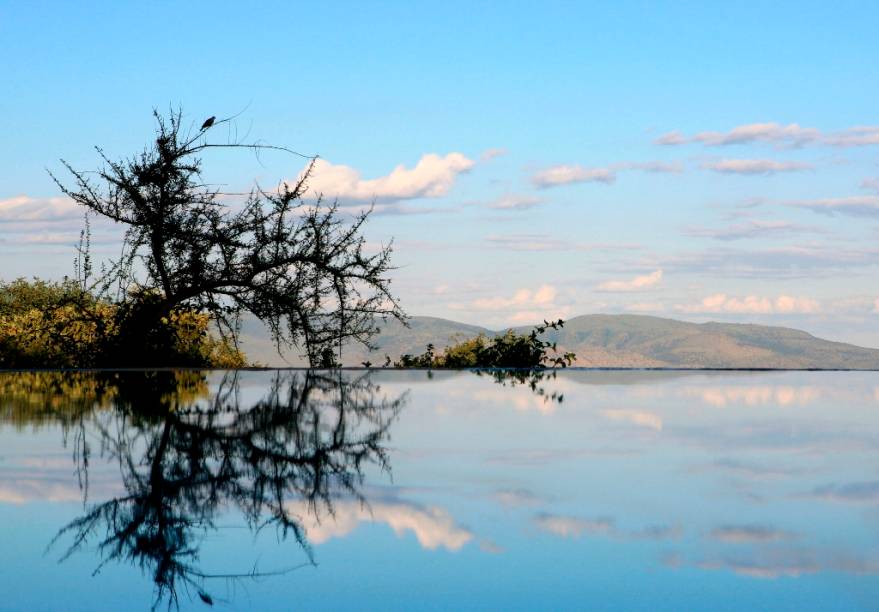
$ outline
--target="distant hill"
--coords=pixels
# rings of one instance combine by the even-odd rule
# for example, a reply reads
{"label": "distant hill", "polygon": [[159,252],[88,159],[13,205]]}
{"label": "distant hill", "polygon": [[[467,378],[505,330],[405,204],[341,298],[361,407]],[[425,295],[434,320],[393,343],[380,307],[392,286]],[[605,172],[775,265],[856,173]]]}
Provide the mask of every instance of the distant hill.
{"label": "distant hill", "polygon": [[[546,333],[548,338],[558,343],[560,349],[577,353],[576,366],[630,368],[654,367],[693,368],[879,369],[879,350],[819,339],[803,331],[781,327],[713,322],[698,324],[656,317],[635,315],[584,315],[567,320],[563,329]],[[422,353],[429,342],[439,350],[451,343],[484,333],[490,336],[500,332],[434,317],[412,317],[409,329],[394,321],[388,322],[374,342],[379,348],[370,355],[361,347],[350,347],[344,354],[344,365],[358,366],[367,359],[376,365],[382,365],[385,353],[395,359],[405,353]],[[242,330],[242,345],[251,361],[270,366],[304,366],[307,362],[297,357],[280,358],[267,335],[256,322],[245,321]],[[515,328],[519,332],[529,331],[531,326]]]}

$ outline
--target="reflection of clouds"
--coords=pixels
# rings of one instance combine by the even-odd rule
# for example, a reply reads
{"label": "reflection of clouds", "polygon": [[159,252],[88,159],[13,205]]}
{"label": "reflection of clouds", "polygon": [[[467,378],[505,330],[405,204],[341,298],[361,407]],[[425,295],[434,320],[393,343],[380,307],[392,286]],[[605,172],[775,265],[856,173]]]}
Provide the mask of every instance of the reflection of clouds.
{"label": "reflection of clouds", "polygon": [[301,520],[309,541],[315,544],[321,544],[332,538],[341,538],[347,536],[363,522],[386,523],[399,537],[409,530],[413,533],[422,547],[431,550],[441,547],[451,551],[457,551],[473,538],[473,533],[456,525],[452,516],[444,509],[437,507],[422,507],[413,503],[395,500],[385,500],[371,501],[365,504],[357,500],[349,499],[334,503],[334,515],[316,518],[304,501],[289,505],[289,512]]}
{"label": "reflection of clouds", "polygon": [[684,443],[727,453],[741,452],[748,449],[809,453],[873,451],[876,445],[875,434],[868,428],[849,423],[830,423],[820,420],[795,420],[780,418],[774,419],[730,422],[720,426],[710,421],[692,426],[682,425],[668,430],[670,435],[664,437],[668,440],[677,440]]}
{"label": "reflection of clouds", "polygon": [[0,484],[0,503],[16,504],[17,505],[34,502],[47,502],[51,503],[64,502],[77,502],[82,500],[82,493],[79,488],[58,482],[17,479]]}
{"label": "reflection of clouds", "polygon": [[795,537],[793,533],[767,526],[759,525],[724,525],[713,529],[710,533],[710,538],[727,543],[741,543],[770,542],[789,539]]}
{"label": "reflection of clouds", "polygon": [[486,459],[487,463],[518,467],[525,466],[534,466],[557,462],[565,462],[592,457],[599,457],[604,458],[636,455],[638,451],[626,449],[602,448],[595,449],[533,449],[517,450],[494,454]]}
{"label": "reflection of clouds", "polygon": [[506,489],[496,491],[492,496],[497,502],[504,506],[511,507],[516,507],[534,505],[541,501],[540,498],[530,491],[525,489]]}
{"label": "reflection of clouds", "polygon": [[755,480],[762,480],[776,478],[785,478],[803,474],[807,471],[801,468],[783,467],[775,465],[769,465],[758,463],[739,461],[735,459],[719,459],[704,467],[708,469],[712,469]]}
{"label": "reflection of clouds", "polygon": [[759,480],[783,478],[805,474],[807,469],[765,465],[751,462],[745,462],[728,458],[716,460],[709,464],[694,469],[694,471],[707,470],[714,470],[728,473],[735,476]]}
{"label": "reflection of clouds", "polygon": [[557,403],[546,396],[535,395],[530,389],[511,391],[502,387],[497,387],[490,389],[482,389],[472,392],[471,397],[479,403],[489,403],[502,404],[506,406],[512,406],[517,412],[527,412],[532,411],[547,415],[555,412]]}
{"label": "reflection of clouds", "polygon": [[879,503],[879,481],[866,481],[845,484],[833,483],[817,487],[810,493],[806,494],[806,497],[835,501],[848,502],[873,503]]}
{"label": "reflection of clouds", "polygon": [[[858,575],[872,575],[879,574],[879,560],[823,551],[758,549],[750,552],[750,556],[742,554],[732,555],[721,555],[704,559],[694,564],[698,568],[710,570],[722,570],[731,571],[739,575],[759,579],[797,578],[804,575],[830,571]],[[686,564],[681,557],[676,556],[677,566],[682,566]]]}
{"label": "reflection of clouds", "polygon": [[482,551],[492,554],[501,554],[505,552],[505,548],[501,546],[490,540],[484,539],[480,541],[479,546]]}
{"label": "reflection of clouds", "polygon": [[[25,470],[8,470],[0,471],[0,503],[18,504],[33,503],[63,503],[83,501],[84,492],[79,486],[77,479],[70,472],[70,463],[55,465],[55,460],[46,460],[50,464],[45,471],[29,469]],[[112,497],[119,494],[122,488],[118,481],[105,478],[97,474],[90,474],[88,496],[97,498]],[[17,460],[13,463],[31,463],[38,464],[40,460],[30,461]],[[61,474],[56,473],[63,467],[68,468]]]}
{"label": "reflection of clouds", "polygon": [[637,539],[660,540],[677,539],[681,537],[683,533],[683,529],[678,525],[650,525],[640,530],[630,532],[626,535],[631,538]]}
{"label": "reflection of clouds", "polygon": [[697,567],[710,570],[728,570],[742,576],[763,579],[776,579],[782,577],[797,577],[818,572],[821,568],[813,561],[808,559],[796,559],[772,561],[764,561],[749,559],[720,557],[722,558],[709,559],[698,563]]}
{"label": "reflection of clouds", "polygon": [[680,526],[658,525],[649,525],[640,530],[632,531],[621,530],[617,528],[614,519],[605,517],[590,519],[579,517],[541,513],[534,517],[533,522],[538,529],[563,538],[577,539],[584,534],[599,535],[624,539],[647,539],[654,540],[677,539],[683,534]]}
{"label": "reflection of clouds", "polygon": [[594,534],[610,534],[615,528],[613,520],[608,518],[586,519],[582,518],[547,514],[539,514],[534,519],[534,524],[542,530],[564,538],[578,538],[585,533]]}
{"label": "reflection of clouds", "polygon": [[657,431],[661,431],[663,427],[663,420],[659,415],[650,412],[628,409],[610,409],[603,411],[603,415],[610,420],[626,422],[639,427],[648,428]]}
{"label": "reflection of clouds", "polygon": [[741,405],[752,406],[773,405],[784,406],[809,404],[820,398],[821,392],[818,387],[810,386],[785,386],[764,385],[760,386],[689,387],[682,389],[682,395],[700,398],[703,403],[717,407],[724,407],[728,405]]}

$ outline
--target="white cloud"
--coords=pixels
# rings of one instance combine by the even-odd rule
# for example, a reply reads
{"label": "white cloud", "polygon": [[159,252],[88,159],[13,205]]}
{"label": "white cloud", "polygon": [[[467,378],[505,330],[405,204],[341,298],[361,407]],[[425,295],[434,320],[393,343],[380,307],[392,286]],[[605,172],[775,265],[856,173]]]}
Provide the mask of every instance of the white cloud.
{"label": "white cloud", "polygon": [[853,196],[849,197],[817,199],[813,200],[797,201],[788,203],[789,206],[811,210],[815,212],[832,216],[837,214],[861,217],[872,217],[879,216],[879,196]]}
{"label": "white cloud", "polygon": [[489,161],[495,158],[503,156],[509,152],[504,148],[491,148],[482,152],[480,156],[480,161],[483,162]]}
{"label": "white cloud", "polygon": [[66,197],[34,198],[25,195],[21,195],[0,201],[0,223],[23,223],[68,221],[74,219],[82,219],[85,209]]}
{"label": "white cloud", "polygon": [[624,162],[613,166],[613,168],[621,170],[638,170],[651,173],[667,173],[678,174],[684,171],[683,163],[675,162],[647,161],[649,162]]}
{"label": "white cloud", "polygon": [[879,298],[878,298],[874,301],[873,306],[873,312],[879,314]]}
{"label": "white cloud", "polygon": [[476,163],[460,153],[450,153],[442,157],[436,154],[425,154],[411,170],[400,164],[387,175],[372,179],[364,179],[356,169],[343,165],[336,165],[322,159],[316,160],[312,176],[309,181],[310,192],[322,194],[329,198],[338,198],[343,205],[348,201],[362,202],[375,200],[381,202],[385,202],[419,198],[431,198],[440,197],[447,194],[459,174],[468,172]]}
{"label": "white cloud", "polygon": [[824,140],[827,144],[835,146],[846,147],[875,145],[879,144],[879,126],[857,126],[843,131],[827,135]]}
{"label": "white cloud", "polygon": [[551,304],[556,297],[557,291],[552,285],[543,285],[538,290],[533,292],[527,289],[519,289],[511,298],[499,297],[481,298],[476,300],[472,303],[472,307],[477,310],[498,310],[507,309],[511,307],[530,306],[538,306]]}
{"label": "white cloud", "polygon": [[661,416],[651,412],[628,409],[609,409],[603,411],[603,415],[610,420],[624,422],[631,424],[638,427],[651,429],[655,431],[661,431],[663,428],[663,421]]}
{"label": "white cloud", "polygon": [[507,234],[503,235],[487,235],[485,239],[492,247],[508,250],[517,251],[628,251],[641,249],[641,245],[621,243],[582,243],[570,241],[546,234]]}
{"label": "white cloud", "polygon": [[734,297],[720,292],[703,298],[699,304],[677,306],[676,309],[682,312],[693,313],[781,314],[810,314],[820,312],[820,304],[815,300],[808,298],[783,295],[773,298],[751,295],[743,297]]}
{"label": "white cloud", "polygon": [[862,181],[860,185],[861,189],[873,191],[879,193],[879,178],[870,178]]}
{"label": "white cloud", "polygon": [[811,164],[796,162],[781,162],[763,159],[723,159],[718,161],[702,163],[702,168],[725,174],[756,175],[769,175],[782,172],[800,171],[814,168]]}
{"label": "white cloud", "polygon": [[447,306],[452,310],[490,313],[492,321],[507,324],[529,324],[546,319],[555,319],[569,317],[571,310],[571,305],[560,305],[556,302],[558,293],[556,287],[546,284],[534,290],[524,288],[517,290],[511,297],[501,296],[494,296],[478,298],[468,303],[452,303]]}
{"label": "white cloud", "polygon": [[584,533],[593,534],[601,534],[605,535],[613,533],[615,529],[614,520],[606,518],[592,519],[546,514],[541,514],[534,518],[535,525],[542,530],[564,538],[580,538]]}
{"label": "white cloud", "polygon": [[658,269],[649,274],[638,276],[626,281],[607,281],[598,285],[597,290],[605,292],[631,292],[648,290],[660,283],[663,277],[663,271]]}
{"label": "white cloud", "polygon": [[734,128],[728,132],[707,131],[698,133],[692,136],[686,136],[676,131],[665,134],[656,140],[656,144],[667,145],[678,145],[692,143],[699,143],[711,146],[719,146],[760,142],[797,146],[818,140],[821,131],[813,128],[803,128],[797,124],[781,125],[777,123],[769,122],[742,125]]}
{"label": "white cloud", "polygon": [[606,167],[587,168],[579,165],[560,165],[551,167],[541,171],[532,176],[532,183],[537,187],[542,189],[566,184],[590,182],[612,183],[616,180],[618,172],[635,170],[652,173],[683,173],[683,165],[678,162],[646,161],[648,162],[624,162],[616,163]]}
{"label": "white cloud", "polygon": [[686,235],[713,238],[718,240],[729,241],[783,235],[792,235],[804,233],[823,233],[820,228],[796,224],[787,221],[761,220],[754,219],[743,223],[733,224],[721,229],[701,228],[689,228],[685,230]]}
{"label": "white cloud", "polygon": [[810,404],[821,398],[821,392],[819,388],[811,386],[802,386],[796,387],[784,385],[743,385],[735,386],[684,387],[681,392],[685,397],[697,397],[706,405],[722,408],[731,405],[761,406],[766,405],[785,406]]}
{"label": "white cloud", "polygon": [[489,208],[504,210],[525,210],[543,203],[544,199],[534,196],[526,195],[508,194],[498,198],[488,205]]}
{"label": "white cloud", "polygon": [[599,182],[607,184],[612,183],[616,180],[616,172],[608,168],[587,168],[577,165],[561,165],[548,168],[537,173],[531,179],[533,184],[539,188],[546,188],[574,183]]}
{"label": "white cloud", "polygon": [[413,533],[421,546],[426,549],[435,550],[441,547],[451,551],[457,551],[473,538],[473,533],[457,525],[451,515],[444,509],[437,507],[423,507],[410,503],[399,501],[374,501],[364,504],[357,500],[334,502],[334,514],[317,520],[307,503],[291,504],[288,508],[289,512],[301,520],[309,541],[314,544],[319,545],[333,538],[345,537],[362,523],[385,523],[400,537],[407,531]]}
{"label": "white cloud", "polygon": [[630,303],[625,306],[626,311],[638,313],[656,313],[665,311],[665,305],[658,302],[639,302],[637,303]]}
{"label": "white cloud", "polygon": [[655,144],[671,146],[696,143],[708,146],[721,146],[758,143],[771,144],[777,146],[797,147],[809,144],[816,144],[839,147],[869,146],[879,144],[879,126],[857,126],[840,131],[825,133],[815,128],[806,128],[794,123],[786,125],[772,122],[740,125],[727,132],[705,131],[688,136],[678,131],[669,132],[655,140]]}

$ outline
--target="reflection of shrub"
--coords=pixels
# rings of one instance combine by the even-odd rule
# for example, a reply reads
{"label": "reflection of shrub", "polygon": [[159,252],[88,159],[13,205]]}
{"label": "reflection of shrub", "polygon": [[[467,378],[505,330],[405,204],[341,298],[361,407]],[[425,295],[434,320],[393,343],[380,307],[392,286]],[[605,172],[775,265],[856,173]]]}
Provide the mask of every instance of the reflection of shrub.
{"label": "reflection of shrub", "polygon": [[571,364],[575,358],[575,354],[569,352],[559,353],[556,343],[547,341],[539,337],[548,329],[558,329],[564,326],[562,319],[537,326],[528,334],[518,334],[510,330],[503,334],[490,338],[482,334],[476,337],[448,347],[441,354],[437,355],[433,345],[429,344],[425,353],[416,356],[402,355],[398,361],[394,362],[394,367],[439,368],[520,368],[541,369],[549,367],[565,367]]}
{"label": "reflection of shrub", "polygon": [[183,366],[200,367],[239,367],[244,365],[244,356],[227,342],[209,334],[209,316],[181,309],[173,311],[169,317],[162,318],[159,326],[145,324],[151,309],[155,308],[159,297],[147,294],[133,294],[119,305],[97,300],[73,281],[51,282],[20,279],[9,283],[0,283],[0,368]]}

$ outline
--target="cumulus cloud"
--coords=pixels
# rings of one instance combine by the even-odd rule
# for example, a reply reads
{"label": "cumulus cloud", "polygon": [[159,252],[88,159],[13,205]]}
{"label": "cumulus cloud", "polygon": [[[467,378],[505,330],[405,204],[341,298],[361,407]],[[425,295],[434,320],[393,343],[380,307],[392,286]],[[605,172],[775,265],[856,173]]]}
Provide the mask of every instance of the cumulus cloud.
{"label": "cumulus cloud", "polygon": [[20,195],[0,201],[0,224],[29,223],[42,223],[64,221],[83,218],[84,209],[66,197],[34,198],[24,195]]}
{"label": "cumulus cloud", "polygon": [[371,179],[364,179],[359,171],[348,166],[333,164],[325,160],[320,159],[315,162],[313,173],[309,181],[310,192],[322,194],[330,198],[338,198],[342,204],[349,202],[363,202],[375,200],[381,203],[420,198],[434,198],[446,195],[459,175],[472,169],[476,163],[460,153],[455,152],[442,156],[435,154],[425,154],[413,168],[409,169],[402,165],[397,166],[387,175]]}
{"label": "cumulus cloud", "polygon": [[814,168],[811,164],[798,162],[784,162],[762,159],[723,159],[702,164],[702,168],[716,172],[726,174],[753,175],[769,175],[784,172],[800,171]]}
{"label": "cumulus cloud", "polygon": [[741,297],[730,296],[724,293],[718,293],[703,298],[700,303],[693,305],[680,305],[675,308],[681,312],[694,313],[776,314],[810,314],[820,312],[820,304],[815,300],[808,298],[783,295],[773,298],[752,295]]}
{"label": "cumulus cloud", "polygon": [[879,217],[879,196],[852,196],[850,197],[817,199],[789,202],[788,206],[810,210],[817,213],[829,215],[845,215],[859,217]]}
{"label": "cumulus cloud", "polygon": [[511,297],[501,296],[493,296],[478,298],[468,303],[451,303],[448,307],[453,310],[480,312],[487,312],[502,316],[507,323],[520,324],[530,323],[544,319],[566,318],[570,313],[571,309],[569,305],[562,306],[557,303],[558,290],[553,286],[546,284],[534,290],[524,288],[517,290]]}
{"label": "cumulus cloud", "polygon": [[691,236],[712,238],[724,241],[729,241],[786,235],[794,235],[806,233],[823,233],[822,229],[815,227],[797,224],[785,221],[769,220],[755,220],[730,225],[724,228],[713,229],[709,228],[686,228],[685,233]]}
{"label": "cumulus cloud", "polygon": [[663,272],[660,268],[653,272],[645,275],[637,276],[629,280],[621,281],[622,280],[607,281],[598,285],[597,290],[604,292],[631,292],[648,290],[660,283],[663,277]]}
{"label": "cumulus cloud", "polygon": [[557,294],[557,290],[552,285],[544,285],[533,292],[527,289],[520,289],[510,298],[498,297],[482,298],[478,299],[473,302],[473,308],[480,310],[499,310],[508,308],[514,306],[536,306],[545,305],[553,303]]}
{"label": "cumulus cloud", "polygon": [[547,168],[533,175],[531,180],[535,186],[541,189],[574,183],[597,182],[609,184],[615,181],[619,172],[624,171],[640,171],[652,173],[683,173],[683,165],[678,162],[646,161],[648,162],[622,162],[603,167],[595,167],[589,168],[578,165],[560,165]]}

